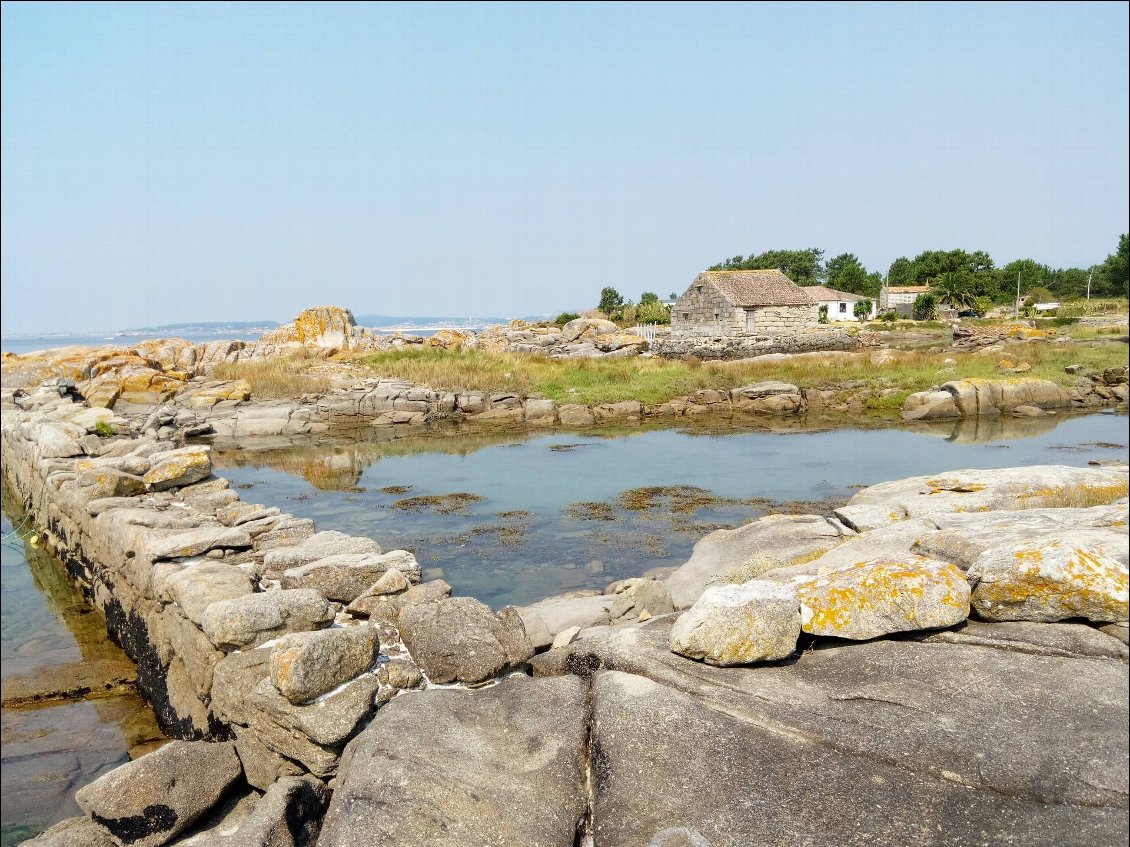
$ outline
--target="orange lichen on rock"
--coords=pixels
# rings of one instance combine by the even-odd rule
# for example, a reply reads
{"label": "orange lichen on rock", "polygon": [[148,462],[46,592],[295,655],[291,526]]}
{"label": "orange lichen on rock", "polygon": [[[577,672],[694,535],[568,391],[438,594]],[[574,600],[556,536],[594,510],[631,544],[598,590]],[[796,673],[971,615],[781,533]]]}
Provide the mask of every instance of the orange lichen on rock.
{"label": "orange lichen on rock", "polygon": [[817,577],[804,578],[795,585],[802,612],[802,629],[808,633],[855,639],[867,639],[893,632],[951,626],[965,619],[969,611],[969,586],[964,574],[955,565],[918,556],[883,557],[855,564]]}
{"label": "orange lichen on rock", "polygon": [[1081,530],[1034,546],[1006,546],[985,551],[969,570],[970,579],[977,581],[972,596],[972,607],[980,617],[990,620],[1028,620],[1049,622],[1074,617],[1084,617],[1094,621],[1125,621],[1130,613],[1130,573],[1125,565],[1101,548],[1088,543]]}

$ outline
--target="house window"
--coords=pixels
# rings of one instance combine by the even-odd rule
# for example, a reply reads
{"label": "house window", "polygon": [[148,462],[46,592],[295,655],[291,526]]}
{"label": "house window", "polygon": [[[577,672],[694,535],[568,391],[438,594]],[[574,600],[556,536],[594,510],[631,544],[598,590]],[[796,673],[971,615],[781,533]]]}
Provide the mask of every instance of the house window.
{"label": "house window", "polygon": [[755,316],[756,310],[750,309],[745,310],[745,326],[746,332],[752,334],[755,329]]}
{"label": "house window", "polygon": [[839,313],[847,313],[847,302],[839,302]]}
{"label": "house window", "polygon": [[690,313],[685,312],[681,314],[684,321],[689,321],[690,317]]}

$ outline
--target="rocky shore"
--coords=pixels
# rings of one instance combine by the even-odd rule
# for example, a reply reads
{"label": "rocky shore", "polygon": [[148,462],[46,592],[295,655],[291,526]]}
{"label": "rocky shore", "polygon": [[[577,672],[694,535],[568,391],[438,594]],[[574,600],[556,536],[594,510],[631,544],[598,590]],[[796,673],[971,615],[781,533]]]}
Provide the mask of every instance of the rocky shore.
{"label": "rocky shore", "polygon": [[323,531],[270,505],[245,504],[212,470],[208,446],[178,446],[149,421],[155,409],[124,418],[123,435],[96,435],[106,412],[44,390],[3,411],[4,479],[137,665],[136,682],[176,741],[115,770],[78,792],[84,814],[33,840],[38,845],[180,844],[621,845],[747,845],[752,843],[925,844],[1120,844],[1128,827],[1127,469],[1053,466],[953,473],[886,483],[862,490],[832,516],[776,515],[702,538],[685,565],[499,613],[437,581],[423,583],[411,553],[381,550],[378,540]]}
{"label": "rocky shore", "polygon": [[[648,347],[644,338],[619,332],[612,322],[580,318],[559,328],[527,325],[492,328],[479,334],[446,329],[431,337],[377,336],[357,327],[347,309],[319,306],[251,344],[240,341],[197,344],[178,339],[143,342],[130,348],[65,348],[20,356],[3,353],[3,401],[34,409],[41,391],[69,393],[91,407],[83,416],[115,431],[154,435],[160,439],[206,436],[232,440],[366,431],[378,428],[457,422],[493,427],[511,426],[580,428],[655,419],[797,415],[863,411],[865,396],[860,387],[840,391],[807,387],[774,379],[733,387],[701,390],[660,403],[646,404],[635,400],[593,405],[560,402],[519,392],[447,391],[403,380],[356,372],[344,364],[323,364],[325,388],[280,399],[256,397],[246,379],[214,379],[216,368],[234,363],[276,361],[295,356],[318,359],[418,345],[444,350],[479,348],[562,358],[633,355]],[[1070,387],[1026,375],[1024,362],[1002,359],[1000,379],[947,381],[932,390],[909,395],[902,408],[902,418],[911,421],[998,415],[1038,416],[1064,409],[1083,409],[1124,404],[1127,399],[1127,368],[1118,366],[1094,373],[1079,371]],[[823,330],[774,341],[771,350],[762,339],[730,340],[716,358],[758,356],[760,361],[803,360],[805,356],[864,356],[876,368],[898,368],[900,351],[873,348],[850,354],[842,351],[883,345],[882,333]],[[1046,331],[1027,328],[955,328],[954,343],[991,355],[1006,345],[1048,340]],[[677,340],[657,340],[655,349],[662,355],[685,357],[694,352]],[[881,389],[880,399],[899,389]]]}

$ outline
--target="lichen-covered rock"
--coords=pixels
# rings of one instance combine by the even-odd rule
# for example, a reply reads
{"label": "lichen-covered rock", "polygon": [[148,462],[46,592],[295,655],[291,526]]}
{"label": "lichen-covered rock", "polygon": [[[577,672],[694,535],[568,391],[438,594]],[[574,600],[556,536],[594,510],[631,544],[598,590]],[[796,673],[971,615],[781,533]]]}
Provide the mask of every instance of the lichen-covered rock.
{"label": "lichen-covered rock", "polygon": [[771,515],[731,530],[717,530],[698,541],[689,560],[666,579],[674,608],[679,609],[690,607],[713,580],[722,574],[728,582],[741,583],[757,577],[768,570],[788,566],[826,552],[843,541],[842,530],[821,516],[813,515]]}
{"label": "lichen-covered rock", "polygon": [[740,585],[719,586],[707,589],[689,610],[682,615],[672,627],[669,642],[672,651],[713,665],[726,666],[785,658],[794,652],[801,630],[800,606],[793,588],[786,585],[756,580]]}
{"label": "lichen-covered rock", "polygon": [[334,617],[334,607],[325,597],[310,589],[294,589],[250,594],[233,599],[215,602],[206,609],[202,619],[202,629],[215,646],[223,650],[243,649],[257,646],[283,634],[320,629],[330,624]]}
{"label": "lichen-covered rock", "polygon": [[993,469],[966,469],[881,483],[861,490],[854,495],[847,505],[835,510],[835,516],[860,533],[909,518],[944,513],[1024,509],[1052,505],[1067,505],[1077,498],[1082,506],[1115,501],[1127,495],[1128,476],[1126,467],[1092,467],[1084,468],[1056,465],[1038,465],[1021,467]]}
{"label": "lichen-covered rock", "polygon": [[252,593],[254,589],[250,579],[243,571],[231,565],[208,561],[195,562],[167,577],[164,582],[167,592],[182,610],[185,616],[199,626],[207,607],[215,602],[237,598]]}
{"label": "lichen-covered rock", "polygon": [[522,665],[533,655],[533,649],[517,614],[504,618],[495,614],[484,604],[471,598],[455,597],[407,607],[400,612],[398,624],[402,638],[415,660],[433,683],[458,681],[471,683],[484,681],[496,676],[505,669]]}
{"label": "lichen-covered rock", "polygon": [[1125,554],[1119,559],[1102,547],[1093,544],[1091,534],[1085,531],[1068,531],[1059,536],[1034,543],[1011,544],[985,550],[969,570],[969,579],[975,582],[972,599],[972,607],[980,617],[990,620],[1024,620],[1050,622],[1079,616],[1097,622],[1123,621],[1130,617],[1130,579]]}
{"label": "lichen-covered rock", "polygon": [[227,787],[239,777],[242,769],[232,743],[173,741],[153,752],[120,766],[76,792],[75,801],[95,822],[108,831],[118,844],[140,847],[157,847],[186,829],[217,802]]}
{"label": "lichen-covered rock", "polygon": [[219,402],[228,401],[240,402],[250,399],[251,393],[251,386],[245,379],[208,383],[193,392],[189,400],[189,407],[196,409],[210,409]]}
{"label": "lichen-covered rock", "polygon": [[292,703],[304,703],[330,691],[370,669],[376,659],[379,643],[376,630],[368,624],[292,634],[283,637],[273,646],[270,663],[272,680],[281,693]]}
{"label": "lichen-covered rock", "polygon": [[78,473],[76,483],[86,497],[93,500],[115,497],[130,497],[144,493],[146,488],[143,478],[112,467],[98,467]]}
{"label": "lichen-covered rock", "polygon": [[142,478],[150,490],[158,491],[192,484],[208,477],[212,473],[211,447],[204,445],[181,448],[149,455],[150,468]]}
{"label": "lichen-covered rock", "polygon": [[371,539],[347,534],[339,531],[330,530],[315,533],[294,546],[270,550],[263,559],[267,575],[277,578],[286,570],[297,567],[338,554],[355,553],[381,553],[381,547]]}
{"label": "lichen-covered rock", "polygon": [[214,549],[224,548],[233,549],[245,549],[252,546],[252,539],[248,533],[239,528],[205,526],[202,527],[171,532],[154,532],[146,536],[144,540],[146,550],[153,560],[186,558],[200,555]]}
{"label": "lichen-covered rock", "polygon": [[796,582],[792,585],[800,604],[802,629],[811,634],[863,640],[894,632],[947,627],[959,623],[969,617],[970,589],[964,573],[954,565],[913,555],[883,557],[850,565],[831,572]]}
{"label": "lichen-covered rock", "polygon": [[310,588],[318,591],[331,600],[349,603],[366,593],[367,589],[392,567],[402,573],[419,575],[420,567],[414,556],[407,551],[395,550],[385,554],[375,553],[349,553],[332,555],[283,572],[281,582],[283,588]]}

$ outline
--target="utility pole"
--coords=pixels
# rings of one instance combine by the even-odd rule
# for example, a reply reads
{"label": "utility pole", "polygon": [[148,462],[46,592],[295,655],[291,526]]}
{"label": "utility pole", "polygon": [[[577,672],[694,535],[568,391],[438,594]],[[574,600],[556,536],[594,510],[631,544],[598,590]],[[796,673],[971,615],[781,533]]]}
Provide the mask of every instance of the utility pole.
{"label": "utility pole", "polygon": [[1019,310],[1021,286],[1021,272],[1018,271],[1016,299],[1014,311],[1014,317],[1019,317]]}
{"label": "utility pole", "polygon": [[1093,265],[1089,271],[1088,275],[1086,297],[1087,300],[1091,299],[1091,283],[1093,275]]}

